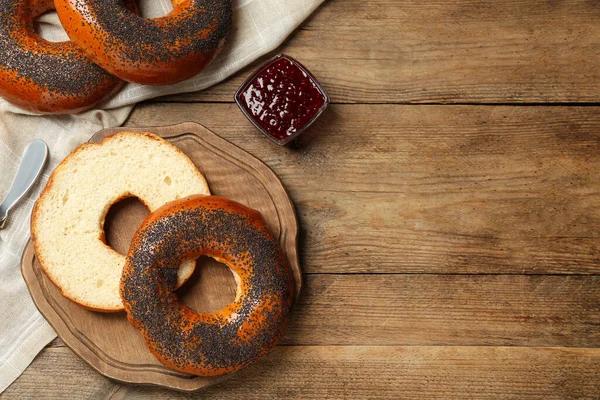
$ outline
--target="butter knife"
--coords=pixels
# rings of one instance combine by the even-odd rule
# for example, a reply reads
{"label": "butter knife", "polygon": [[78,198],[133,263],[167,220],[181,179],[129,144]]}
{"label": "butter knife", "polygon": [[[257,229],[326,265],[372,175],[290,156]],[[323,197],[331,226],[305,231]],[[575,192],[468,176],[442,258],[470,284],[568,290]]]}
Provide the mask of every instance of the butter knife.
{"label": "butter knife", "polygon": [[29,143],[24,151],[22,159],[11,187],[8,193],[0,205],[0,229],[4,227],[8,216],[9,212],[14,206],[31,188],[38,178],[48,158],[48,148],[44,141],[36,139]]}

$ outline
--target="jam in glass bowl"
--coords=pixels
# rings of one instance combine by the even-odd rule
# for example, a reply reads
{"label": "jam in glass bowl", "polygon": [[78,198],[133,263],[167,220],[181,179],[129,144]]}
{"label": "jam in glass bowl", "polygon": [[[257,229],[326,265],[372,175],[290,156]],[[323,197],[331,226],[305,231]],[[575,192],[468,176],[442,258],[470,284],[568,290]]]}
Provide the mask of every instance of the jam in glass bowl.
{"label": "jam in glass bowl", "polygon": [[312,74],[299,62],[285,54],[280,54],[267,62],[245,81],[237,91],[235,95],[235,100],[241,110],[254,125],[259,130],[273,141],[281,145],[287,144],[307,129],[326,108],[329,102],[329,97]]}

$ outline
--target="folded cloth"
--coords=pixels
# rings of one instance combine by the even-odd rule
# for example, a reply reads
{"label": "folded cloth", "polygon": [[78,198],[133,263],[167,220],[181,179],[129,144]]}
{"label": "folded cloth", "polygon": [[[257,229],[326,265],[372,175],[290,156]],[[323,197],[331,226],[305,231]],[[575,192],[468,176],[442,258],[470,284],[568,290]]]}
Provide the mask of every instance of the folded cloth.
{"label": "folded cloth", "polygon": [[[24,111],[0,99],[0,200],[7,194],[25,147],[32,139],[42,139],[48,144],[50,151],[50,160],[40,181],[12,211],[5,228],[0,230],[0,354],[0,394],[20,375],[42,348],[56,336],[52,329],[34,306],[20,273],[19,263],[21,254],[30,235],[29,226],[32,207],[52,169],[77,146],[86,141],[97,131],[104,128],[119,126],[125,121],[136,102],[169,94],[196,91],[206,88],[226,78],[266,53],[276,48],[324,0],[234,0],[234,24],[227,46],[207,69],[194,78],[174,85],[157,87],[129,84],[116,96],[98,108],[78,115],[38,116]],[[40,28],[42,36],[54,40],[67,40],[55,14],[48,14],[40,17]],[[170,0],[140,0],[143,16],[156,17],[166,14],[172,8]]]}

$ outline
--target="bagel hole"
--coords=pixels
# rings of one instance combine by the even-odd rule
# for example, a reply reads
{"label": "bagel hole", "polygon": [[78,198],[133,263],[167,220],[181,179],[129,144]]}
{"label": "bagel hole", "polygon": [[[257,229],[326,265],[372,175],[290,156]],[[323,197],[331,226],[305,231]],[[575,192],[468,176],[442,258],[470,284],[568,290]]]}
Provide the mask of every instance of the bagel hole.
{"label": "bagel hole", "polygon": [[44,39],[50,42],[60,42],[69,41],[69,37],[63,28],[59,20],[57,13],[53,10],[44,13],[34,19],[34,31]]}
{"label": "bagel hole", "polygon": [[237,286],[233,273],[229,267],[209,257],[200,257],[196,262],[196,267],[194,272],[190,278],[178,291],[178,295],[181,302],[195,311],[201,313],[209,313],[216,312],[226,307],[234,301],[236,296]]}
{"label": "bagel hole", "polygon": [[173,10],[173,6],[170,0],[161,0],[157,2],[154,0],[138,0],[138,5],[142,17],[150,19],[163,17],[169,14]]}
{"label": "bagel hole", "polygon": [[143,203],[136,197],[128,197],[112,205],[109,210],[105,218],[104,229],[106,244],[119,253],[123,255],[127,255],[133,236],[138,228],[150,212]]}

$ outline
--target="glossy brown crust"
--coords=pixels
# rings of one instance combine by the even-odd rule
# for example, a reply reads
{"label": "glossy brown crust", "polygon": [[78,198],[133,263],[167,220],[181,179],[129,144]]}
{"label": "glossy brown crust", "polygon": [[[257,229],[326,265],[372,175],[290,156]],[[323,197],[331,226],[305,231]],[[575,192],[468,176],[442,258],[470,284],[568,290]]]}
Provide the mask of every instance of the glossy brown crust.
{"label": "glossy brown crust", "polygon": [[0,95],[9,101],[27,110],[46,113],[62,113],[83,111],[104,100],[121,88],[124,82],[109,74],[86,57],[83,52],[72,42],[49,42],[39,36],[34,30],[33,20],[39,15],[54,8],[52,0],[0,0]]}
{"label": "glossy brown crust", "polygon": [[[202,376],[214,376],[236,371],[256,361],[272,349],[285,331],[292,302],[294,285],[292,272],[276,240],[270,232],[260,213],[230,200],[215,196],[192,196],[167,204],[149,215],[133,238],[121,281],[121,296],[130,322],[140,330],[149,349],[163,364],[179,371]],[[197,313],[179,302],[175,294],[176,268],[182,261],[208,255],[228,265],[239,277],[237,296],[234,302],[221,311],[207,314]]]}
{"label": "glossy brown crust", "polygon": [[197,74],[210,62],[222,47],[232,24],[232,0],[172,0],[174,8],[167,16],[154,19],[142,18],[136,11],[135,2],[118,0],[55,0],[58,15],[69,37],[82,48],[92,60],[114,75],[128,81],[152,85],[162,85],[180,82]]}

